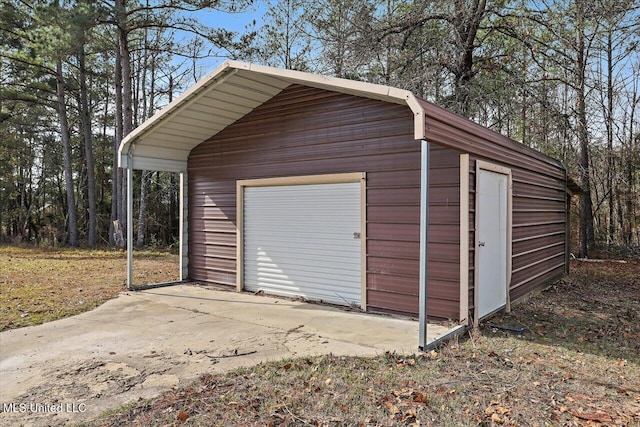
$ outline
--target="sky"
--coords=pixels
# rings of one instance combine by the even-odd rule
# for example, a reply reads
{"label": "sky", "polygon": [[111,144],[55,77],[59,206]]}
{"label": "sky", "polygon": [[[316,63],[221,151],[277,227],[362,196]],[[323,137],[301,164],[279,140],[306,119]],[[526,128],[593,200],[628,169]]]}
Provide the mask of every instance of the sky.
{"label": "sky", "polygon": [[[269,1],[263,0],[256,0],[253,5],[249,6],[245,11],[231,13],[212,10],[205,10],[194,13],[192,16],[198,19],[203,24],[212,28],[223,28],[227,30],[240,33],[246,32],[248,27],[252,25],[255,20],[255,27],[260,28],[263,24],[263,17],[267,11],[269,5]],[[197,74],[199,78],[204,77],[227,59],[223,57],[210,57],[210,58],[199,60]],[[192,35],[185,35],[186,38],[192,38]]]}

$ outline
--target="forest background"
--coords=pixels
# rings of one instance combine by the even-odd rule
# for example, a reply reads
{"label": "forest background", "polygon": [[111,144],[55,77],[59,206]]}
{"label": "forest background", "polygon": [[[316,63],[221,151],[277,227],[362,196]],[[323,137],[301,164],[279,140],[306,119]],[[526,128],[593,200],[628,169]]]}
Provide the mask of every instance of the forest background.
{"label": "forest background", "polygon": [[573,250],[582,257],[595,248],[627,253],[639,252],[640,239],[640,0],[284,0],[280,1],[130,0],[0,0],[0,242],[79,246],[124,245],[115,239],[114,224],[134,227],[136,246],[170,246],[178,244],[179,177],[175,174],[152,171],[135,171],[135,224],[126,224],[126,179],[117,165],[117,147],[127,134],[224,60],[233,59],[400,87],[563,161],[572,177],[585,191],[572,207],[576,221]]}

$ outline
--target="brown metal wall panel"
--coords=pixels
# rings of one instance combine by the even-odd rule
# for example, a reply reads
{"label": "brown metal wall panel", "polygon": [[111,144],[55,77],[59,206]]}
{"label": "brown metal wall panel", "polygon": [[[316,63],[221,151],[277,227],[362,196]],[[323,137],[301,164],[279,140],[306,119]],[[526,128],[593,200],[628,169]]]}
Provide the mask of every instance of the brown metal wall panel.
{"label": "brown metal wall panel", "polygon": [[[558,167],[558,173],[549,174],[548,168],[549,164],[533,155],[526,169],[515,163],[499,162],[511,169],[513,178],[512,207],[512,273],[510,285],[510,297],[513,301],[562,274],[564,270],[565,244],[565,209],[564,172]],[[473,277],[474,250],[475,238],[473,230],[475,226],[475,157],[470,155],[470,282]],[[484,158],[485,161],[494,162],[496,160]]]}
{"label": "brown metal wall panel", "polygon": [[395,276],[410,276],[415,277],[417,272],[419,271],[419,260],[413,259],[385,258],[370,256],[367,257],[367,269],[369,272]]}
{"label": "brown metal wall panel", "polygon": [[436,185],[430,186],[429,193],[429,197],[430,205],[434,204],[444,206],[459,206],[460,195],[459,186],[454,187],[450,186],[443,186]]}
{"label": "brown metal wall panel", "polygon": [[392,241],[386,240],[376,240],[371,238],[367,238],[367,252],[368,256],[373,256],[390,258],[411,259],[419,259],[419,242]]}
{"label": "brown metal wall panel", "polygon": [[460,220],[459,217],[459,205],[440,206],[431,204],[429,208],[429,218],[432,223],[440,225],[449,225],[457,227]]}
{"label": "brown metal wall panel", "polygon": [[199,250],[202,254],[203,257],[215,257],[231,259],[235,260],[236,256],[236,249],[235,245],[231,246],[217,245],[210,244],[208,245],[203,245]]}
{"label": "brown metal wall panel", "polygon": [[522,270],[535,263],[541,262],[560,255],[564,256],[564,250],[563,243],[559,243],[545,248],[536,248],[536,250],[532,252],[517,254],[513,257],[512,266],[512,271],[514,274]]}
{"label": "brown metal wall panel", "polygon": [[419,224],[404,224],[382,223],[367,222],[367,238],[379,240],[399,241],[406,242],[419,242]]}
{"label": "brown metal wall panel", "polygon": [[367,177],[367,189],[397,187],[412,187],[420,182],[420,169],[411,169],[409,170],[402,170],[382,171],[374,173]]}
{"label": "brown metal wall panel", "polygon": [[407,206],[403,205],[375,205],[369,204],[367,212],[367,219],[371,222],[382,222],[391,220],[396,223],[415,223],[419,222],[420,208],[419,204]]}
{"label": "brown metal wall panel", "polygon": [[[372,291],[383,291],[387,293],[394,293],[402,295],[409,295],[415,298],[418,298],[417,279],[413,276],[401,276],[395,277],[385,274],[370,272],[367,275],[367,286],[368,294]],[[379,303],[375,307],[379,309],[385,308],[383,304]],[[368,298],[368,304],[372,303]],[[414,314],[416,312],[410,312]]]}
{"label": "brown metal wall panel", "polygon": [[[231,246],[235,247],[237,243],[235,234],[207,233],[202,233],[201,230],[194,230],[190,227],[190,236],[194,236],[189,240],[190,245],[192,243],[195,245],[222,245]],[[200,253],[200,251],[196,251],[196,255]],[[194,214],[197,215],[197,212]]]}
{"label": "brown metal wall panel", "polygon": [[531,236],[525,240],[521,240],[513,243],[512,248],[513,253],[517,255],[522,254],[528,253],[531,251],[535,251],[540,249],[538,248],[545,248],[551,245],[563,245],[563,243],[558,241],[561,239],[555,235],[551,235],[549,236]]}
{"label": "brown metal wall panel", "polygon": [[232,260],[209,256],[204,257],[199,257],[193,260],[193,266],[196,267],[209,268],[213,269],[217,271],[223,271],[229,273],[235,273],[236,269],[236,264],[235,259]]}
{"label": "brown metal wall panel", "polygon": [[458,259],[460,255],[459,250],[459,246],[458,242],[430,242],[428,252],[428,257],[431,262],[436,261],[451,262]]}
{"label": "brown metal wall panel", "polygon": [[[370,309],[409,314],[418,314],[420,169],[420,144],[413,139],[413,115],[407,107],[300,86],[293,85],[193,150],[189,159],[190,199],[190,258],[194,259],[191,278],[212,283],[234,285],[236,279],[227,270],[234,261],[236,219],[235,208],[235,180],[242,179],[354,172],[367,172],[367,278]],[[455,218],[459,217],[457,181],[459,177],[457,151],[432,145],[430,179],[439,186],[432,188],[431,210],[430,243],[446,245],[447,253],[454,253],[459,231]],[[429,297],[431,317],[454,318],[451,297],[459,288],[457,283],[444,280],[435,289],[445,285],[451,287]],[[440,261],[442,265],[433,267],[444,279],[457,277],[459,265]],[[215,248],[223,248],[220,255],[215,257]],[[440,301],[439,294],[447,295],[449,299]],[[377,298],[384,294],[389,298]]]}
{"label": "brown metal wall panel", "polygon": [[[460,223],[460,152],[432,143],[430,152],[429,193],[428,262],[428,299],[431,307],[439,313],[444,312],[448,313],[447,319],[459,320],[460,284]],[[426,312],[431,313],[429,306]]]}
{"label": "brown metal wall panel", "polygon": [[[368,290],[368,304],[376,311],[388,313],[406,314],[408,312],[385,308],[389,306],[401,307],[404,306],[411,306],[418,295],[406,295],[374,290]],[[459,301],[440,299],[434,297],[428,299],[427,308],[428,313],[439,313],[438,317],[444,319],[454,319],[458,317],[459,307]]]}
{"label": "brown metal wall panel", "polygon": [[[401,164],[420,169],[420,157],[418,153],[412,152],[405,152],[382,154],[363,154],[359,163],[354,163],[354,157],[314,159],[306,159],[302,158],[297,161],[284,164],[276,162],[270,163],[264,163],[260,161],[259,152],[246,155],[250,158],[256,156],[255,163],[248,163],[244,165],[228,165],[222,160],[215,162],[206,162],[202,160],[192,166],[190,161],[189,171],[195,174],[208,174],[214,169],[220,179],[233,179],[238,176],[248,177],[281,176],[285,173],[290,173],[290,176],[307,175],[316,171],[322,171],[323,174],[342,173],[346,170],[351,170],[358,165],[360,169],[365,166],[371,170],[392,170]],[[276,150],[280,148],[276,145],[267,149]],[[221,133],[216,135],[216,139],[225,136]],[[256,138],[256,144],[263,142],[260,138]],[[419,145],[415,141],[411,140],[414,145]],[[198,150],[199,146],[193,149]]]}
{"label": "brown metal wall panel", "polygon": [[560,162],[530,148],[516,142],[500,134],[426,101],[421,101],[425,113],[426,137],[431,141],[475,156],[479,158],[507,165],[532,172],[536,175],[540,174],[564,181],[564,169]]}
{"label": "brown metal wall panel", "polygon": [[235,272],[231,273],[216,270],[209,268],[205,268],[192,266],[190,262],[189,269],[189,275],[193,280],[202,281],[214,285],[220,285],[230,287],[234,287],[236,278]]}
{"label": "brown metal wall panel", "polygon": [[[564,234],[564,222],[560,223],[548,223],[541,222],[537,223],[534,223],[522,225],[514,224],[512,230],[513,242],[523,239],[527,239],[532,236],[549,235],[560,233]],[[558,237],[558,241],[565,238],[563,235]]]}
{"label": "brown metal wall panel", "polygon": [[549,210],[545,209],[541,210],[534,208],[530,210],[513,210],[514,223],[522,224],[529,223],[552,222],[565,222],[565,211]]}
{"label": "brown metal wall panel", "polygon": [[447,261],[443,261],[435,260],[429,264],[428,274],[429,278],[435,278],[452,282],[456,282],[458,291],[459,291],[459,263],[456,258],[456,260]]}
{"label": "brown metal wall panel", "polygon": [[542,199],[546,198],[555,200],[564,198],[565,194],[564,189],[550,188],[546,186],[544,187],[535,184],[531,182],[514,182],[514,186],[513,193],[519,197],[524,197],[528,196],[532,199]]}
{"label": "brown metal wall panel", "polygon": [[405,203],[412,200],[415,201],[417,200],[419,205],[420,195],[420,187],[411,187],[409,188],[387,188],[367,189],[367,203],[373,205],[396,205]]}
{"label": "brown metal wall panel", "polygon": [[460,238],[460,229],[458,225],[444,225],[440,224],[436,225],[430,223],[429,232],[429,244],[436,243],[444,243],[459,244]]}
{"label": "brown metal wall panel", "polygon": [[524,269],[513,273],[512,278],[512,289],[533,282],[532,278],[536,277],[541,274],[545,274],[547,272],[557,268],[563,271],[564,267],[564,252],[544,262],[538,263],[532,263]]}
{"label": "brown metal wall panel", "polygon": [[557,200],[539,200],[514,196],[513,199],[513,208],[516,212],[520,210],[529,209],[561,210],[564,210],[564,200],[559,199]]}
{"label": "brown metal wall panel", "polygon": [[522,285],[512,289],[510,294],[513,301],[515,301],[531,292],[531,289],[535,289],[546,284],[551,282],[556,279],[564,273],[563,266],[558,266],[545,273],[538,275],[532,275],[528,276],[529,282],[523,283]]}

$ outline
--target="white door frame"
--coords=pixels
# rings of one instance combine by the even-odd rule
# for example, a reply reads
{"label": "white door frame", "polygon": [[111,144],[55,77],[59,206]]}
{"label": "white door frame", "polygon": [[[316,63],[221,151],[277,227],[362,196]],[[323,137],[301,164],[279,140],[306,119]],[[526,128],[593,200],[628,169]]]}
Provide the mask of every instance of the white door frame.
{"label": "white door frame", "polygon": [[236,180],[236,226],[237,242],[236,265],[236,288],[238,292],[243,291],[244,285],[244,188],[249,187],[282,186],[324,184],[349,183],[360,182],[361,212],[360,222],[361,226],[360,234],[361,246],[361,309],[365,312],[367,307],[366,292],[366,282],[367,278],[366,269],[366,172],[361,172],[351,173],[282,177],[242,180]]}
{"label": "white door frame", "polygon": [[480,216],[478,191],[480,183],[480,170],[484,170],[508,176],[507,177],[507,228],[506,269],[505,273],[506,281],[506,311],[510,313],[510,299],[509,290],[511,281],[512,267],[512,174],[511,169],[481,160],[476,160],[476,181],[475,186],[476,190],[475,199],[475,234],[474,269],[474,325],[477,326],[479,321],[478,314],[479,286],[479,232]]}

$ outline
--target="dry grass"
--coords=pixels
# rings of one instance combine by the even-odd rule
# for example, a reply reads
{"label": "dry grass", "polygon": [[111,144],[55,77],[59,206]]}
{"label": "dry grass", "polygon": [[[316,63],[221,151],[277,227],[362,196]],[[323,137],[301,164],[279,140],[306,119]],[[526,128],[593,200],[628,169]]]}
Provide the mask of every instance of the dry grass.
{"label": "dry grass", "polygon": [[[114,297],[126,287],[126,254],[118,250],[48,249],[30,248],[0,247],[0,321],[0,331],[15,328],[34,325],[85,312]],[[138,285],[173,280],[178,277],[178,259],[176,255],[158,252],[139,252],[134,257],[134,283]]]}
{"label": "dry grass", "polygon": [[527,327],[521,336],[484,325],[459,343],[451,343],[438,351],[419,356],[384,355],[374,358],[358,358],[329,356],[280,361],[237,370],[225,375],[207,375],[192,385],[165,394],[156,399],[138,403],[106,416],[91,425],[97,426],[248,425],[422,425],[445,426],[478,425],[542,426],[551,425],[640,425],[640,262],[632,261],[625,264],[574,264],[572,276],[517,307],[513,313],[491,319],[490,323]]}

